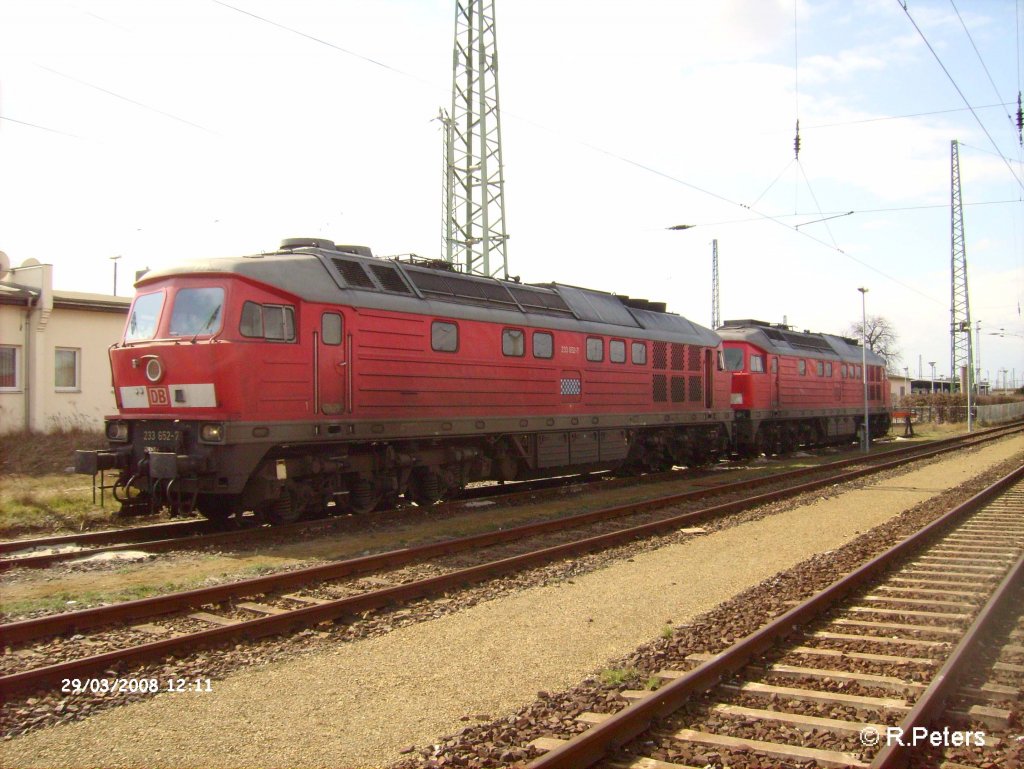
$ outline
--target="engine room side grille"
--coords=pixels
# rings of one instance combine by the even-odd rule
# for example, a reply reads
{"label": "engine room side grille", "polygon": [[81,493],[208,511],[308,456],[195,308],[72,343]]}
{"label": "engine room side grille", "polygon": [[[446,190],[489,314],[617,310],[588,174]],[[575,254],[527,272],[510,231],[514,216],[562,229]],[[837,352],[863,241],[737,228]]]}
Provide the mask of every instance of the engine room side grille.
{"label": "engine room side grille", "polygon": [[331,261],[347,284],[352,287],[372,290],[376,288],[372,280],[359,262],[336,258],[332,258]]}
{"label": "engine room side grille", "polygon": [[655,374],[653,377],[653,402],[666,402],[668,398],[667,385],[667,379],[666,375],[660,374]]}
{"label": "engine room side grille", "polygon": [[667,366],[667,351],[668,343],[661,341],[655,341],[652,346],[653,350],[652,360],[654,369],[665,369]]}
{"label": "engine room side grille", "polygon": [[685,362],[686,346],[679,344],[671,344],[671,366],[672,370],[679,371],[685,370]]}
{"label": "engine room side grille", "polygon": [[398,293],[411,294],[412,292],[400,275],[395,267],[388,265],[374,264],[369,267],[384,290]]}
{"label": "engine room side grille", "polygon": [[671,401],[674,403],[681,403],[686,401],[686,377],[681,377],[673,376],[671,379]]}

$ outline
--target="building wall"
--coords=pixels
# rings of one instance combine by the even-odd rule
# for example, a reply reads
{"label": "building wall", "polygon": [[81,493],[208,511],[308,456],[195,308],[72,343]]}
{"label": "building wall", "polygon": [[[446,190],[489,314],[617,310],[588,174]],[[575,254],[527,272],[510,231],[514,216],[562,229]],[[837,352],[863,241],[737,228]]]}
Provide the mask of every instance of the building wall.
{"label": "building wall", "polygon": [[[14,270],[18,284],[40,286],[29,312],[25,298],[0,297],[0,346],[17,349],[17,385],[13,388],[0,388],[0,433],[26,430],[46,432],[76,428],[102,429],[104,417],[116,411],[107,350],[121,337],[127,312],[127,299],[49,291],[48,265],[39,265],[43,270],[38,284],[28,270]],[[65,363],[75,363],[73,367],[58,365],[58,357]]]}

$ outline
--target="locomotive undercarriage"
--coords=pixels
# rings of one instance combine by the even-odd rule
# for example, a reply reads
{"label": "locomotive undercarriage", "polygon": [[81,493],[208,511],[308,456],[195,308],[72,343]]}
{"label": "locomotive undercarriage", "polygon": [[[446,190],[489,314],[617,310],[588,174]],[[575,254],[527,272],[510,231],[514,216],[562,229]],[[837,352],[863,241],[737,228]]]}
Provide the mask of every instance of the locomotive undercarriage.
{"label": "locomotive undercarriage", "polygon": [[[782,419],[739,413],[735,427],[735,453],[742,458],[753,458],[761,455],[786,454],[801,448],[812,448],[847,443],[858,439],[864,422],[862,414],[821,415],[790,419]],[[884,412],[870,414],[870,435],[875,437],[886,434],[890,426],[889,413]]]}
{"label": "locomotive undercarriage", "polygon": [[[423,508],[452,497],[470,483],[478,481],[511,481],[606,470],[632,473],[662,470],[675,465],[701,466],[728,452],[730,435],[721,423],[434,438],[416,440],[288,443],[247,442],[214,444],[200,440],[202,424],[137,422],[132,425],[130,441],[102,452],[78,452],[77,471],[94,475],[102,471],[115,471],[114,496],[121,504],[121,515],[154,513],[166,509],[181,516],[196,511],[213,520],[239,519],[251,511],[257,519],[277,524],[341,513],[363,514],[396,503],[401,497]],[[154,435],[168,438],[163,444],[146,445]]]}

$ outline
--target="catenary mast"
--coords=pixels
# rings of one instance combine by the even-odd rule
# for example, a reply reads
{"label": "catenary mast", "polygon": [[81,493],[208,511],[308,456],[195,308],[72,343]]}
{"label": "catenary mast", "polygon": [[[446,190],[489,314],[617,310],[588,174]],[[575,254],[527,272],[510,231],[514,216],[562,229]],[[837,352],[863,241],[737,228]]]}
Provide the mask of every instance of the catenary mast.
{"label": "catenary mast", "polygon": [[508,277],[506,226],[498,85],[498,69],[494,0],[456,0],[455,34],[451,113],[441,116],[445,129],[444,237],[443,252],[446,261],[460,265],[467,273],[502,278]]}
{"label": "catenary mast", "polygon": [[970,404],[973,385],[973,360],[966,257],[960,178],[958,141],[954,139],[951,145],[951,356],[950,381],[954,382],[961,381],[961,390],[966,392],[968,400],[968,430],[971,428]]}

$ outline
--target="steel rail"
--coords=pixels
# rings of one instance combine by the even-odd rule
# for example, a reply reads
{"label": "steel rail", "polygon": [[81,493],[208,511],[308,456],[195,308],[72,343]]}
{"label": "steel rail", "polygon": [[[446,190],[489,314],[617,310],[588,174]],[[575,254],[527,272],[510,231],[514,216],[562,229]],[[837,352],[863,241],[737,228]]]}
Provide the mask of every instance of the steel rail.
{"label": "steel rail", "polygon": [[828,609],[951,524],[979,509],[1024,477],[1023,465],[930,524],[805,601],[692,670],[625,708],[604,721],[530,762],[527,769],[581,769],[590,766],[649,729],[655,721],[680,709],[692,696],[706,691],[823,613]]}
{"label": "steel rail", "polygon": [[[904,735],[912,735],[917,727],[926,727],[935,722],[944,710],[946,701],[960,683],[973,655],[977,652],[982,639],[989,635],[993,626],[1018,595],[1017,591],[1024,582],[1024,554],[1022,554],[976,617],[970,627],[925,691],[921,695],[900,725]],[[899,769],[906,766],[915,748],[909,740],[903,744],[898,741],[889,742],[874,756],[870,769]]]}
{"label": "steel rail", "polygon": [[[0,635],[7,643],[25,642],[48,636],[78,632],[103,625],[152,617],[245,596],[253,596],[405,565],[418,561],[514,541],[537,535],[590,524],[700,499],[708,493],[703,489],[650,500],[611,507],[572,516],[526,524],[517,527],[363,556],[347,560],[203,588],[1,624]],[[751,496],[612,533],[608,539],[620,535],[627,541],[794,496],[955,450],[947,446],[921,454],[903,457],[789,487]],[[717,487],[715,493],[725,493],[758,484],[782,482],[806,474],[809,467],[794,471]]]}
{"label": "steel rail", "polygon": [[[292,531],[301,532],[330,527],[344,520],[327,518],[269,527],[238,528],[227,531],[206,532],[216,524],[206,520],[158,523],[138,527],[19,540],[0,541],[0,554],[33,548],[55,547],[65,544],[104,545],[99,547],[63,552],[0,558],[0,573],[13,568],[42,568],[52,564],[108,552],[121,552],[142,547],[157,553],[183,548],[198,548],[286,534]],[[795,477],[866,462],[881,461],[895,456],[914,455],[949,445],[972,445],[996,439],[1015,430],[1015,426],[1000,426],[966,436],[959,436],[889,451],[870,457],[859,456],[707,489],[704,494],[728,493],[739,488],[749,488],[789,477]],[[510,500],[520,495],[528,495],[551,486],[560,478],[523,483],[530,488],[500,495]],[[473,490],[448,504],[456,505],[466,500],[494,495],[494,487]],[[642,482],[655,483],[669,479],[658,476],[677,474],[672,472],[642,477]],[[607,489],[619,481],[603,481]]]}

